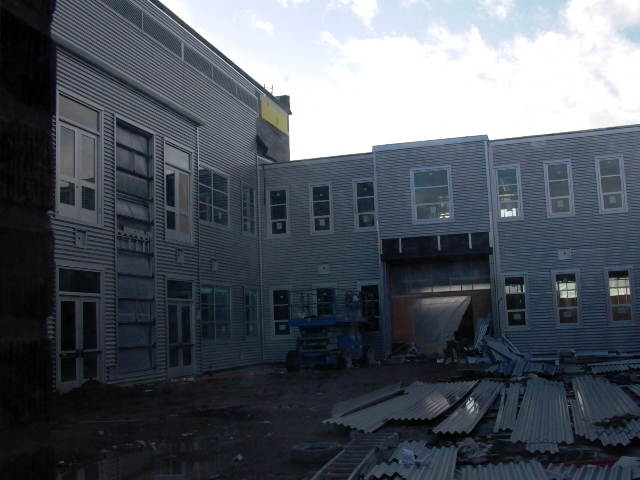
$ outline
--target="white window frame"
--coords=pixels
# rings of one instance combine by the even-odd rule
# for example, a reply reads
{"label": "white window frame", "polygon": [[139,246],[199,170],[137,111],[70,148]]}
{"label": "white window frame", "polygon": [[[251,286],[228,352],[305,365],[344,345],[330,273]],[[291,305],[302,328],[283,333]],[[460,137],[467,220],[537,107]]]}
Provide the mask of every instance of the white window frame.
{"label": "white window frame", "polygon": [[[545,187],[547,211],[547,215],[549,218],[554,217],[566,217],[575,215],[574,206],[574,194],[572,178],[571,160],[555,160],[553,161],[546,161],[543,163],[545,183]],[[551,193],[550,182],[556,180],[550,180],[548,173],[548,166],[557,165],[559,164],[565,164],[567,167],[569,193],[568,197],[566,197],[570,207],[568,212],[560,212],[554,213],[552,210],[552,200],[559,198],[566,198],[564,197],[551,197]]]}
{"label": "white window frame", "polygon": [[[193,171],[194,167],[194,151],[178,143],[165,139],[163,146],[164,170],[163,184],[165,200],[164,203],[164,220],[165,240],[184,243],[192,243],[194,226],[193,216],[194,217]],[[182,213],[179,210],[178,204],[180,195],[179,186],[179,174],[187,175],[188,182],[187,203],[187,213],[189,225],[189,233],[179,232],[179,217]],[[173,164],[167,160],[166,149],[167,145],[173,148],[184,152],[189,155],[189,170],[185,170],[184,167]],[[167,184],[166,180],[167,170],[172,170],[175,174],[175,206],[170,208],[167,204]],[[174,212],[176,225],[176,230],[167,228],[167,212]]]}
{"label": "white window frame", "polygon": [[[256,216],[257,194],[257,189],[247,183],[241,182],[241,230],[244,235],[256,236],[257,220]],[[245,191],[252,192],[253,198],[253,202],[247,202],[247,209],[245,209]],[[245,216],[245,211],[249,214]]]}
{"label": "white window frame", "polygon": [[[627,212],[628,208],[627,203],[626,186],[625,179],[623,155],[604,155],[595,157],[596,175],[599,209],[599,213],[603,214]],[[611,160],[616,158],[619,162],[621,187],[621,191],[603,193],[601,183],[602,177],[600,169],[600,161],[605,160]],[[621,195],[621,207],[615,208],[606,208],[605,195],[610,194],[617,193]]]}
{"label": "white window frame", "polygon": [[[412,220],[413,224],[426,224],[433,223],[450,222],[455,220],[454,209],[454,202],[452,184],[451,166],[438,166],[436,167],[414,168],[410,169],[411,202],[412,206]],[[418,206],[427,205],[430,204],[417,204],[416,201],[415,173],[431,171],[443,171],[443,170],[447,172],[448,188],[449,199],[447,203],[449,204],[449,217],[445,218],[419,219],[417,212]],[[431,188],[429,187],[417,187],[420,188]]]}
{"label": "white window frame", "polygon": [[[200,171],[205,170],[214,175],[224,178],[226,182],[226,207],[223,209],[218,207],[214,207],[212,202],[210,205],[200,201],[200,195],[198,195],[198,216],[199,222],[219,228],[229,230],[230,228],[230,193],[231,185],[229,176],[209,166],[200,163],[198,167],[198,185],[199,193],[203,185],[200,178]],[[211,220],[201,218],[200,213],[200,204],[203,203],[210,206],[211,210]],[[226,212],[226,222],[216,222],[215,219],[216,210]],[[215,189],[215,191],[221,194],[225,192]],[[213,185],[207,187],[214,191]]]}
{"label": "white window frame", "polygon": [[[377,228],[377,218],[378,220],[376,196],[377,187],[374,178],[365,178],[363,179],[355,179],[352,181],[353,193],[354,223],[355,231],[375,231]],[[374,192],[372,196],[358,197],[357,190],[358,184],[362,183],[372,183],[373,185]],[[374,208],[372,212],[359,212],[358,201],[361,198],[372,198],[374,203]],[[373,225],[369,227],[360,227],[359,217],[364,214],[373,214],[374,220]]]}
{"label": "white window frame", "polygon": [[[604,273],[605,291],[607,299],[608,318],[610,325],[627,325],[634,324],[636,321],[635,309],[636,305],[636,298],[634,292],[633,268],[630,266],[615,266],[611,267],[609,266],[604,268]],[[611,301],[611,297],[609,289],[609,272],[613,271],[627,271],[629,276],[629,285],[631,301],[628,305],[631,313],[631,318],[628,320],[614,320],[612,311],[615,305]]]}
{"label": "white window frame", "polygon": [[[291,203],[290,198],[289,186],[277,186],[267,189],[266,194],[267,225],[266,233],[268,238],[285,238],[291,236],[290,207]],[[284,205],[286,210],[286,219],[272,219],[272,208],[270,194],[275,191],[285,191],[286,195],[286,203],[277,205]],[[272,233],[272,225],[277,222],[284,222],[285,226],[285,233]]]}
{"label": "white window frame", "polygon": [[[315,183],[313,184],[309,184],[309,202],[310,224],[310,233],[313,235],[319,235],[334,234],[334,211],[333,204],[332,183]],[[319,187],[328,187],[329,195],[329,215],[314,215],[314,208],[313,189]],[[316,219],[322,219],[324,218],[328,219],[330,228],[326,230],[316,230],[315,223]],[[327,200],[322,200],[320,201],[324,202]]]}
{"label": "white window frame", "polygon": [[[56,216],[87,224],[100,225],[102,221],[103,187],[102,183],[103,173],[103,145],[101,132],[104,131],[104,110],[99,106],[76,95],[65,89],[58,89],[56,96],[56,137],[57,141],[56,148],[56,169],[57,173],[55,187],[56,209]],[[61,116],[60,111],[60,95],[87,108],[96,111],[98,115],[98,131]],[[75,177],[63,177],[61,173],[60,156],[61,152],[60,143],[62,125],[75,131],[75,150],[76,154],[75,163]],[[81,180],[81,160],[78,147],[82,133],[83,134],[94,139],[96,143],[95,162],[94,166],[95,184]],[[75,187],[74,197],[76,201],[76,205],[71,206],[60,201],[60,189],[62,181],[72,182]],[[81,192],[83,184],[95,190],[95,211],[82,208],[81,203],[82,199]]]}
{"label": "white window frame", "polygon": [[[260,324],[259,320],[260,316],[259,311],[260,313],[259,288],[243,287],[243,301],[244,323],[245,324],[244,333],[245,340],[251,341],[260,339]],[[247,294],[254,294],[255,301],[254,310],[255,318],[252,319],[248,313],[249,306],[247,303]],[[252,324],[255,328],[255,332],[251,335],[247,332]]]}
{"label": "white window frame", "polygon": [[[554,313],[555,320],[557,328],[574,328],[582,326],[582,302],[581,295],[580,274],[579,270],[570,270],[558,270],[552,271],[552,282]],[[577,323],[560,323],[560,314],[559,309],[564,307],[560,307],[558,303],[558,290],[556,290],[556,279],[557,275],[562,275],[565,274],[574,274],[576,277],[576,296],[578,300],[577,311]]]}
{"label": "white window frame", "polygon": [[[520,169],[520,165],[504,165],[506,166],[494,167],[494,183],[495,193],[494,198],[496,209],[496,217],[499,222],[518,221],[524,219],[521,176]],[[498,174],[499,170],[516,170],[518,197],[517,203],[518,215],[510,217],[501,217],[501,206],[499,189]],[[504,203],[513,203],[511,202],[501,202]]]}
{"label": "white window frame", "polygon": [[[529,301],[530,299],[529,294],[528,273],[506,273],[501,275],[502,303],[502,309],[504,313],[503,319],[505,328],[511,330],[521,330],[530,328],[530,322]],[[523,309],[508,310],[507,296],[506,285],[505,283],[507,278],[512,278],[514,277],[523,278],[524,282],[525,308]],[[509,325],[509,311],[523,311],[525,316],[525,325]]]}
{"label": "white window frame", "polygon": [[[211,289],[212,300],[211,304],[210,320],[206,322],[212,326],[213,330],[213,337],[209,336],[205,337],[203,333],[203,323],[202,314],[200,313],[201,338],[203,342],[211,343],[216,342],[225,342],[234,338],[233,331],[233,289],[232,285],[207,283],[201,286],[199,300],[200,304],[200,308],[202,308],[202,291],[206,289]],[[217,328],[219,323],[215,313],[216,304],[215,303],[215,297],[216,289],[221,289],[228,290],[229,306],[229,332],[227,336],[221,337],[218,336]]]}
{"label": "white window frame", "polygon": [[289,332],[285,334],[276,334],[276,322],[284,322],[284,320],[275,320],[274,309],[275,305],[273,301],[273,293],[276,291],[285,290],[289,292],[289,318],[292,314],[292,297],[293,287],[290,285],[280,285],[278,286],[269,286],[269,312],[270,324],[269,328],[270,332],[270,339],[275,340],[281,339],[285,340],[294,338],[294,328],[289,325],[287,318],[287,323],[289,327]]}

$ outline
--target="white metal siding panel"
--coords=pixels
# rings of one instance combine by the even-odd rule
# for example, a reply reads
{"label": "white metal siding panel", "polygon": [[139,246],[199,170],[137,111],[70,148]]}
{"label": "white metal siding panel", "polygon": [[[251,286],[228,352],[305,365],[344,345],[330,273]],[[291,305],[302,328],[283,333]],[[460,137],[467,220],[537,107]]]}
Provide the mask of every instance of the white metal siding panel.
{"label": "white metal siding panel", "polygon": [[[529,142],[508,143],[492,146],[494,166],[519,164],[521,172],[524,220],[498,223],[501,273],[527,273],[529,290],[528,294],[530,326],[527,330],[507,330],[507,336],[521,349],[534,352],[552,352],[558,349],[601,350],[636,350],[640,334],[638,300],[640,293],[640,283],[635,280],[634,301],[635,324],[613,325],[608,321],[607,296],[604,275],[604,267],[631,266],[636,276],[640,268],[640,191],[640,133],[634,131],[559,138],[537,138]],[[617,154],[623,155],[627,194],[628,212],[599,215],[595,156]],[[575,217],[547,218],[543,161],[571,159],[575,206]],[[582,325],[570,328],[556,327],[553,299],[552,270],[579,270]],[[558,249],[571,249],[572,259],[558,260]]]}
{"label": "white metal siding panel", "polygon": [[[379,281],[379,255],[376,231],[354,231],[353,179],[373,178],[373,163],[370,155],[355,157],[346,157],[328,162],[321,159],[275,165],[264,166],[265,191],[273,186],[289,188],[289,199],[290,237],[282,238],[264,236],[263,242],[265,287],[264,292],[264,321],[267,361],[283,361],[287,351],[295,347],[293,336],[275,340],[272,335],[270,286],[290,285],[295,289],[308,289],[317,284],[334,283],[339,290],[356,289],[359,281]],[[334,234],[314,235],[310,232],[309,184],[332,183],[332,211],[334,226]],[[365,338],[366,343],[381,342],[380,334],[368,334]],[[330,275],[318,274],[318,265],[330,265]],[[263,213],[267,208],[262,197]],[[377,350],[383,351],[379,344]]]}
{"label": "white metal siding panel", "polygon": [[[489,231],[488,199],[486,177],[485,141],[471,142],[382,151],[374,151],[378,184],[378,205],[380,217],[380,235],[381,239]],[[412,220],[412,197],[410,177],[410,169],[415,168],[446,167],[451,166],[451,175],[454,221],[447,221],[413,225]]]}

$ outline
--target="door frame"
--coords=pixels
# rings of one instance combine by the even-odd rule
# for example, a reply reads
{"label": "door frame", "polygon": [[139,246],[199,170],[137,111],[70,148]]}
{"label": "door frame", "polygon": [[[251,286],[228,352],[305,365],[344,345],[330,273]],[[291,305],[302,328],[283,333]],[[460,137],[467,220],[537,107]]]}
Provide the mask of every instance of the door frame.
{"label": "door frame", "polygon": [[[167,374],[168,378],[172,378],[191,375],[195,375],[197,370],[197,353],[196,324],[196,304],[195,300],[196,288],[196,280],[192,278],[187,278],[165,277],[166,298],[165,310],[166,328],[166,356]],[[182,365],[175,367],[170,367],[170,358],[171,346],[169,330],[169,309],[171,305],[182,306],[188,305],[190,309],[191,348],[191,365],[186,366]],[[172,298],[168,296],[168,283],[171,281],[187,282],[191,284],[191,299]],[[179,329],[181,324],[181,312],[179,315]]]}

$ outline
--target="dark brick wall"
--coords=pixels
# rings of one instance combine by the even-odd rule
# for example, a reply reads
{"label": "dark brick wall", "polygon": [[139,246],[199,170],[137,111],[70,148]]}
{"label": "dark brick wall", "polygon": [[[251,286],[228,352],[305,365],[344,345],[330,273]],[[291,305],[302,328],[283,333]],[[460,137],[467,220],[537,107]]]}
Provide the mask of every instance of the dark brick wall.
{"label": "dark brick wall", "polygon": [[54,205],[54,167],[51,130],[55,106],[55,52],[50,36],[51,19],[55,5],[55,0],[0,0],[0,129],[0,225],[0,477],[4,479],[54,479],[54,458],[48,435],[52,392],[51,350],[46,334],[46,318],[50,315],[54,295],[53,240],[48,212]]}

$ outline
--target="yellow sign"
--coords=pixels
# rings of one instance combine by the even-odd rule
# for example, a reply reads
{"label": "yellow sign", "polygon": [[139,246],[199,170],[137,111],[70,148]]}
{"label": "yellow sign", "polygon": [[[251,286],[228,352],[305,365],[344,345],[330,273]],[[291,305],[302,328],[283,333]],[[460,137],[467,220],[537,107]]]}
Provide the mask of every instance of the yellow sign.
{"label": "yellow sign", "polygon": [[261,100],[261,118],[277,128],[288,136],[289,134],[288,116],[280,111],[270,103],[263,97]]}

